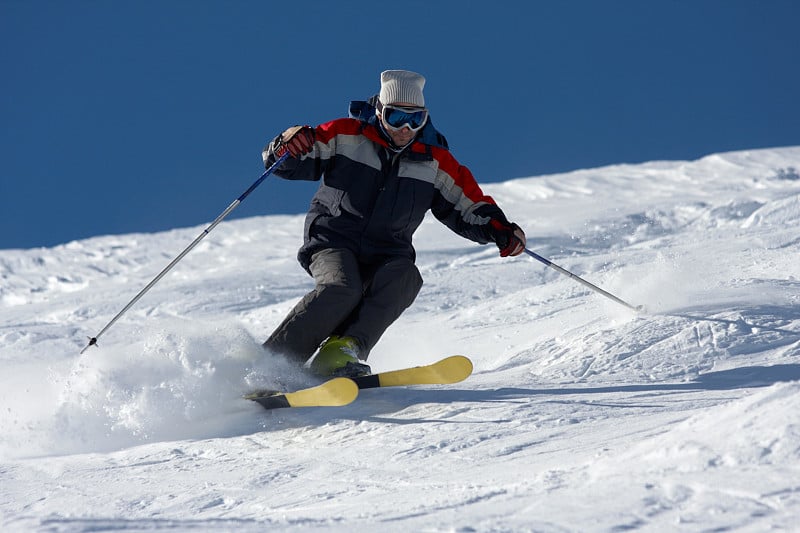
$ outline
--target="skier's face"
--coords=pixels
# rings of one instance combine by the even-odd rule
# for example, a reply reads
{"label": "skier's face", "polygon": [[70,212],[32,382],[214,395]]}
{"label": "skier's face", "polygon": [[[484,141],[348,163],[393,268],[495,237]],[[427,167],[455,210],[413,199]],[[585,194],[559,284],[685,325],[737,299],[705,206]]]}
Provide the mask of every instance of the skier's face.
{"label": "skier's face", "polygon": [[393,142],[397,146],[404,146],[410,142],[414,137],[417,134],[408,127],[404,127],[399,130],[387,130]]}
{"label": "skier's face", "polygon": [[[397,146],[404,146],[411,142],[417,133],[406,126],[399,129],[388,127],[384,128],[390,136],[393,142]],[[403,102],[398,102],[391,104],[395,106],[406,107],[415,107],[414,104]],[[383,117],[379,115],[382,121]]]}

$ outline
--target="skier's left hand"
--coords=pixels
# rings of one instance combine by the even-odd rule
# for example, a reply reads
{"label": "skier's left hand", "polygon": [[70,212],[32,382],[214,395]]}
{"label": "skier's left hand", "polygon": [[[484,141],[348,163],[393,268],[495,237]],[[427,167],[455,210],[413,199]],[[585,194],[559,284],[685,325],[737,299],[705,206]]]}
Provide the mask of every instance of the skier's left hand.
{"label": "skier's left hand", "polygon": [[500,257],[516,256],[520,254],[524,251],[526,244],[526,237],[524,232],[516,223],[510,223],[493,219],[490,223],[494,233],[495,241],[500,251]]}

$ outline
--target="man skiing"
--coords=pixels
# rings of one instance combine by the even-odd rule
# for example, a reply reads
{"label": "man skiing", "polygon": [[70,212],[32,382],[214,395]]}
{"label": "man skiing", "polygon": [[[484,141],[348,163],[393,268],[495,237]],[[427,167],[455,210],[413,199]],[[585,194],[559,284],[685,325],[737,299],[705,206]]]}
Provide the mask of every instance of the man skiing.
{"label": "man skiing", "polygon": [[365,361],[383,333],[415,299],[423,283],[415,262],[412,236],[428,211],[457,234],[479,243],[495,242],[502,257],[515,256],[523,252],[527,238],[520,227],[510,222],[491,197],[484,195],[470,171],[454,158],[443,135],[433,127],[423,96],[425,77],[406,70],[385,70],[381,75],[380,93],[366,101],[351,101],[349,118],[338,119],[316,126],[292,126],[276,137],[262,152],[267,168],[287,152],[290,156],[275,171],[276,176],[291,180],[322,180],[305,220],[304,243],[298,253],[298,261],[314,278],[316,285],[291,311],[264,344],[268,350],[303,365],[317,352],[309,367],[321,376],[359,376],[371,372]]}

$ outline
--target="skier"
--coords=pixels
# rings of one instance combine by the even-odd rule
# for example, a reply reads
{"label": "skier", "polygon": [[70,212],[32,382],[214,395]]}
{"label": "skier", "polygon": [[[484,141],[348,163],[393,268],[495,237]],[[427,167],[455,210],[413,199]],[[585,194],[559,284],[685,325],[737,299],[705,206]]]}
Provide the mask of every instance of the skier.
{"label": "skier", "polygon": [[428,211],[457,234],[479,243],[495,242],[502,257],[519,255],[525,249],[526,237],[520,226],[510,222],[491,197],[483,194],[470,171],[454,158],[443,135],[434,128],[423,96],[424,76],[406,70],[388,70],[381,73],[380,93],[364,101],[351,101],[349,118],[338,119],[316,126],[292,126],[270,141],[262,155],[267,168],[287,152],[290,156],[275,171],[276,176],[291,180],[322,180],[305,220],[304,241],[297,258],[314,279],[317,286],[295,306],[264,344],[265,348],[303,366],[317,352],[310,364],[311,371],[323,376],[359,376],[371,372],[365,360],[383,333],[415,299],[423,282],[415,261],[412,236]]}

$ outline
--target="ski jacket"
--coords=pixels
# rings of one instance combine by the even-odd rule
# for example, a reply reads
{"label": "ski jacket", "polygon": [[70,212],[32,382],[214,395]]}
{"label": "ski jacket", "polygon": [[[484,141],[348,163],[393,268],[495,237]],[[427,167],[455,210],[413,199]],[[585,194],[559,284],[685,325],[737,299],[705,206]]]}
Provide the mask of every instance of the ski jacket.
{"label": "ski jacket", "polygon": [[[373,100],[351,102],[350,117],[337,119],[317,126],[314,149],[300,158],[289,158],[273,172],[279,177],[291,180],[322,180],[305,220],[304,243],[298,253],[298,261],[307,271],[313,254],[323,248],[338,247],[351,250],[362,263],[374,264],[393,256],[403,256],[415,260],[412,236],[428,211],[459,235],[482,244],[496,240],[489,222],[494,219],[508,225],[506,217],[491,197],[484,194],[468,169],[460,164],[449,151],[446,141],[429,120],[413,142],[401,151],[395,151],[377,121]],[[273,149],[281,136],[277,136],[264,150],[263,159],[268,168],[275,160]]]}

